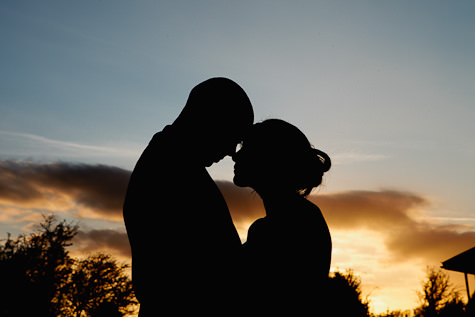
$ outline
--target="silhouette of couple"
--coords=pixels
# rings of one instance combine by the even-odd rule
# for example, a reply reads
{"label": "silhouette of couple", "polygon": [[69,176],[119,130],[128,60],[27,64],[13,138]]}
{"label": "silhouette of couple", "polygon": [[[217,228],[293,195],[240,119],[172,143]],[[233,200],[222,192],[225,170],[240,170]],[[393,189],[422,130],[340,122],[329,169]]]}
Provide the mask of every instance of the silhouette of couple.
{"label": "silhouette of couple", "polygon": [[[136,296],[141,305],[139,316],[187,316],[203,314],[207,316],[261,316],[319,310],[327,282],[331,257],[331,236],[320,209],[306,199],[311,190],[321,184],[323,174],[331,167],[330,159],[325,153],[313,148],[303,133],[293,125],[279,119],[271,119],[253,125],[254,116],[251,102],[242,88],[231,80],[224,78],[211,78],[193,88],[183,110],[175,121],[154,136],[138,161],[131,176],[124,205],[124,218],[132,251],[132,276]],[[235,160],[234,183],[239,186],[253,188],[263,200],[267,216],[254,222],[249,229],[246,243],[241,243],[223,196],[205,168],[229,155]],[[243,145],[236,154],[237,144]]]}

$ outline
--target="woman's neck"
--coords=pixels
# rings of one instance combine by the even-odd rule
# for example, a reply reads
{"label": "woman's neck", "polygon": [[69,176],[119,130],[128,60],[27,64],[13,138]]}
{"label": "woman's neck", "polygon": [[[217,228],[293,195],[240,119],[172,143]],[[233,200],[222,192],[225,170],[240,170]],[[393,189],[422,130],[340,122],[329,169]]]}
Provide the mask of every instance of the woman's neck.
{"label": "woman's neck", "polygon": [[303,198],[298,195],[299,194],[286,191],[256,191],[262,199],[263,201],[267,217],[280,217],[280,216],[288,213],[290,209],[294,209],[295,205]]}

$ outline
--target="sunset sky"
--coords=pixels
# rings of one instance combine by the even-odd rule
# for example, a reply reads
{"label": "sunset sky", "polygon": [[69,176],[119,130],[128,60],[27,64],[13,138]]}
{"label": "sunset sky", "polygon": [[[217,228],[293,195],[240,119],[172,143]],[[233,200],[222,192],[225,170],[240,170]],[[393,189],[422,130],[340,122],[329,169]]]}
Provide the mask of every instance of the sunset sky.
{"label": "sunset sky", "polygon": [[[441,262],[475,245],[475,1],[450,1],[175,1],[5,1],[0,2],[0,239],[31,231],[43,212],[54,212],[61,218],[79,222],[82,230],[76,239],[74,254],[78,256],[99,250],[106,250],[124,261],[131,260],[121,213],[122,200],[130,172],[152,135],[177,118],[193,86],[210,77],[221,76],[235,80],[245,89],[253,103],[256,121],[277,117],[297,125],[315,146],[329,154],[334,163],[320,188],[310,197],[324,211],[333,239],[332,270],[352,268],[361,278],[365,293],[370,295],[373,312],[417,307],[417,295],[427,265],[438,267]],[[243,241],[250,222],[263,215],[262,204],[253,192],[232,186],[233,161],[228,158],[208,169],[224,193]],[[454,272],[450,276],[463,292],[463,274]],[[471,288],[475,290],[475,279],[471,278]]]}

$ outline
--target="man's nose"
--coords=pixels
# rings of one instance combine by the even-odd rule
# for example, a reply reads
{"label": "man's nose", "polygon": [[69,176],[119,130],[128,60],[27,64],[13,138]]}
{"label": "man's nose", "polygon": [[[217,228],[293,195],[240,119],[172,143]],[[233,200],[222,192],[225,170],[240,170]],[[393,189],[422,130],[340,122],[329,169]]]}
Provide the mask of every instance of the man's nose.
{"label": "man's nose", "polygon": [[239,158],[241,154],[241,150],[237,150],[239,151],[235,151],[235,153],[231,156],[233,161],[236,162],[237,162],[237,161]]}

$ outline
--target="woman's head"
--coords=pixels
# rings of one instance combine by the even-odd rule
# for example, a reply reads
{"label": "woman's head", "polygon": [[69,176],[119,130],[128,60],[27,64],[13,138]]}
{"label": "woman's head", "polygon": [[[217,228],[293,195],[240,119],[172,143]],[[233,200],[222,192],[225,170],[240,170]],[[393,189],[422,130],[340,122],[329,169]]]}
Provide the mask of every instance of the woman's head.
{"label": "woman's head", "polygon": [[235,170],[234,183],[239,186],[248,186],[253,188],[257,191],[286,191],[295,192],[303,196],[310,194],[311,190],[321,184],[323,174],[331,168],[331,161],[327,154],[312,147],[305,135],[296,127],[285,121],[277,119],[269,119],[254,125],[251,129],[249,134],[245,137],[241,148],[233,157],[235,164]]}

